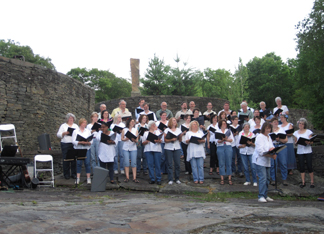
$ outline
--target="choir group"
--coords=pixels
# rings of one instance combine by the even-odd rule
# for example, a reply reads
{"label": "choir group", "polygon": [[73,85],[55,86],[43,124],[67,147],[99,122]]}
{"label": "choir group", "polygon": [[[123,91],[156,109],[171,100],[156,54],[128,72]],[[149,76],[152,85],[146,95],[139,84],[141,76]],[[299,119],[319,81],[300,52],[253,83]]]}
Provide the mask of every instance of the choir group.
{"label": "choir group", "polygon": [[[302,117],[298,122],[298,130],[294,131],[293,125],[288,122],[289,112],[287,106],[281,104],[281,98],[277,97],[275,101],[277,105],[273,110],[267,109],[265,102],[260,102],[260,109],[253,109],[249,107],[246,101],[242,101],[240,111],[230,110],[229,102],[225,102],[224,109],[218,112],[214,111],[211,101],[207,105],[207,110],[202,114],[193,101],[189,102],[189,110],[186,102],[182,102],[181,109],[175,115],[167,108],[167,102],[161,102],[161,109],[155,113],[150,110],[150,105],[144,99],[139,100],[139,105],[135,110],[134,116],[126,107],[126,102],[121,100],[118,107],[109,113],[104,104],[100,105],[100,113],[93,112],[91,116],[91,123],[87,124],[87,119],[81,118],[76,125],[76,117],[71,113],[66,114],[66,122],[61,125],[57,133],[57,137],[61,138],[64,177],[67,179],[74,178],[79,184],[82,165],[84,163],[87,176],[87,183],[91,184],[91,169],[98,166],[108,169],[111,183],[115,183],[113,175],[119,173],[127,175],[124,182],[129,182],[130,166],[134,183],[139,183],[136,177],[142,170],[145,175],[149,174],[149,184],[161,184],[161,174],[168,174],[168,184],[180,184],[180,160],[184,159],[186,174],[192,174],[194,183],[204,184],[204,161],[206,154],[210,155],[209,175],[213,175],[214,168],[220,176],[220,184],[225,185],[225,177],[228,177],[228,184],[233,185],[232,176],[246,177],[245,185],[259,186],[258,202],[274,201],[267,195],[268,185],[276,183],[276,171],[280,168],[282,183],[286,187],[288,174],[293,174],[292,170],[297,168],[294,146],[296,144],[301,176],[301,188],[305,187],[305,160],[311,180],[310,188],[315,188],[312,167],[312,150],[311,146],[314,138],[311,130],[307,129],[307,121]],[[66,160],[70,149],[84,150],[84,160]]]}

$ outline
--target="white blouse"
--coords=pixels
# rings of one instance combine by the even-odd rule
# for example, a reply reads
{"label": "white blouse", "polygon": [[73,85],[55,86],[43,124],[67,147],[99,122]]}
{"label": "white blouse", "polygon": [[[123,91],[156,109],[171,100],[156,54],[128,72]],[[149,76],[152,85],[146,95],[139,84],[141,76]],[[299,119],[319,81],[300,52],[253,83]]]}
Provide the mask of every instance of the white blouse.
{"label": "white blouse", "polygon": [[[239,148],[239,150],[240,154],[247,155],[252,155],[254,153],[255,147],[253,146],[249,146],[245,145],[247,146],[243,148]],[[243,135],[246,137],[251,139],[255,137],[255,136],[256,135],[251,132],[249,132],[250,137],[245,135],[244,134],[244,131],[242,131],[237,135],[238,137],[238,139],[236,143],[236,145],[237,149],[240,145],[239,143],[241,139],[241,135],[242,137]]]}
{"label": "white blouse", "polygon": [[[123,150],[130,151],[136,151],[137,149],[137,147],[136,142],[132,142],[131,140],[126,140],[128,141],[124,141],[123,148]],[[131,131],[132,134],[136,136],[137,136],[137,130],[136,128],[132,128]],[[126,134],[129,130],[128,128],[124,128],[123,130],[124,136],[124,138]]]}
{"label": "white blouse", "polygon": [[[85,127],[89,130],[90,130],[90,132],[93,130],[91,128],[94,126],[92,125],[94,124],[90,123]],[[92,134],[94,135],[94,138],[96,138],[98,132],[96,131],[95,130]]]}
{"label": "white blouse", "polygon": [[[311,145],[304,146],[299,144],[297,144],[297,154],[307,154],[312,153],[312,149]],[[310,138],[308,137],[314,133],[311,130],[307,129],[304,134],[300,134],[299,131],[300,130],[296,131],[295,131],[293,135],[297,138],[297,142],[300,137],[302,137],[308,139]]]}
{"label": "white blouse", "polygon": [[252,156],[252,163],[254,163],[261,166],[267,167],[271,167],[271,158],[269,157],[263,156],[263,152],[264,153],[268,151],[272,148],[274,148],[274,146],[273,144],[270,136],[265,136],[264,134],[260,134],[256,137],[255,146],[255,150]]}
{"label": "white blouse", "polygon": [[[118,142],[115,138],[115,144],[112,144],[110,145],[100,142],[101,140],[101,135],[102,131],[99,131],[96,138],[99,142],[98,151],[98,156],[100,160],[101,161],[105,163],[110,162],[114,162],[114,158],[116,155],[116,151],[115,149],[118,143]],[[111,130],[109,136],[111,136],[115,133],[112,131]]]}
{"label": "white blouse", "polygon": [[[280,109],[283,110],[281,114],[287,114],[285,113],[290,111],[289,110],[287,106],[286,105],[282,105]],[[273,114],[280,108],[276,107],[273,109]]]}
{"label": "white blouse", "polygon": [[[233,140],[231,144],[232,147],[236,147],[237,143],[238,141],[239,143],[238,139],[239,135],[238,137],[238,133],[235,137],[233,134]],[[238,123],[236,127],[233,126],[235,125],[231,125],[229,126],[235,129],[236,129],[240,126]]]}
{"label": "white blouse", "polygon": [[147,113],[146,114],[144,110],[143,112],[139,113],[138,117],[136,121],[138,121],[141,114],[142,115],[147,115],[153,113],[153,116],[155,123],[157,120],[155,113],[151,111],[147,111],[149,112]]}
{"label": "white blouse", "polygon": [[[178,139],[174,142],[171,142],[165,143],[164,149],[167,150],[179,150],[181,149],[180,142]],[[171,128],[166,128],[164,132],[166,134],[170,131],[172,133],[177,136],[180,134],[181,134],[181,130],[178,128],[177,127],[175,132],[170,129]]]}
{"label": "white blouse", "polygon": [[[187,159],[188,163],[192,158],[198,158],[202,157],[205,159],[206,157],[204,149],[204,143],[198,144],[193,143],[189,143],[188,145],[187,152]],[[203,136],[204,134],[200,131],[199,131],[195,133],[191,131],[188,131],[185,136],[185,139],[189,141],[192,136],[200,137],[199,138]]]}
{"label": "white blouse", "polygon": [[227,141],[220,143],[218,143],[218,139],[216,139],[217,147],[227,145],[232,145],[232,143],[234,140],[233,134],[232,134],[231,130],[230,130],[226,128],[224,133],[223,133],[221,129],[218,129],[216,132],[220,133],[225,134],[227,131],[230,131],[230,137],[229,135],[228,139],[232,139],[232,142],[227,142]]}
{"label": "white blouse", "polygon": [[79,135],[85,138],[87,138],[91,135],[91,131],[86,128],[85,128],[83,132],[78,128],[79,129],[74,130],[72,136],[72,142],[74,146],[74,149],[85,149],[89,150],[91,147],[92,142],[92,139],[90,142],[91,144],[89,145],[84,145],[80,144],[79,146],[78,142],[80,141],[76,141],[77,135]]}
{"label": "white blouse", "polygon": [[[284,130],[284,131],[289,130],[290,126],[294,126],[293,125],[292,123],[288,123],[285,127],[282,127],[282,125],[279,125],[280,128]],[[292,143],[293,144],[294,143],[293,136],[287,136],[288,140],[287,144],[288,143]]]}
{"label": "white blouse", "polygon": [[[144,152],[162,152],[161,144],[159,143],[154,143],[150,142],[144,146]],[[146,141],[146,140],[148,136],[149,131],[147,131],[143,134],[142,141],[142,142]],[[159,136],[161,134],[159,130],[155,130],[154,133],[155,135]]]}
{"label": "white blouse", "polygon": [[[62,138],[62,133],[67,131],[70,126],[66,123],[65,123],[61,125],[57,133],[57,137],[60,138],[61,138],[61,142],[64,143],[72,143],[72,136],[66,135],[63,137]],[[72,127],[71,128],[77,129],[79,128],[77,124],[73,123]]]}
{"label": "white blouse", "polygon": [[[214,132],[210,131],[209,131],[210,133],[209,142],[214,143],[216,143],[215,133]],[[208,131],[210,128],[213,128],[217,130],[215,132],[219,129],[218,127],[218,123],[215,124],[217,125],[210,124],[207,128]]]}

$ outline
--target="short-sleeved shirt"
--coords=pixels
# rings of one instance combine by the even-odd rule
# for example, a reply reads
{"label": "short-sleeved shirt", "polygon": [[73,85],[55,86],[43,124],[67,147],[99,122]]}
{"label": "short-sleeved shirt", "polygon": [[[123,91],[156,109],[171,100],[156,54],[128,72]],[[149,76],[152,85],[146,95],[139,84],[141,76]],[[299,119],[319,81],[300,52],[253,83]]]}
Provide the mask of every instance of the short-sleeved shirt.
{"label": "short-sleeved shirt", "polygon": [[[299,144],[297,144],[297,154],[307,154],[312,153],[312,149],[311,145],[304,146]],[[306,133],[301,134],[300,135],[299,130],[294,132],[294,134],[293,135],[297,138],[297,142],[300,137],[302,137],[308,139],[310,138],[308,137],[314,133],[310,130],[308,129],[304,132]]]}
{"label": "short-sleeved shirt", "polygon": [[[192,158],[201,158],[201,157],[205,159],[206,157],[204,149],[204,143],[198,144],[193,143],[189,143],[188,145],[187,152],[187,159],[188,163]],[[191,137],[194,136],[201,138],[204,134],[200,131],[196,132],[188,131],[185,136],[186,141],[187,140],[190,140]]]}
{"label": "short-sleeved shirt", "polygon": [[[165,143],[164,149],[167,150],[177,150],[181,149],[180,142],[179,140],[174,141],[176,142],[171,142]],[[164,132],[166,134],[170,131],[172,133],[177,136],[180,134],[181,134],[181,130],[178,128],[177,127],[175,132],[170,129],[171,128],[166,128]]]}

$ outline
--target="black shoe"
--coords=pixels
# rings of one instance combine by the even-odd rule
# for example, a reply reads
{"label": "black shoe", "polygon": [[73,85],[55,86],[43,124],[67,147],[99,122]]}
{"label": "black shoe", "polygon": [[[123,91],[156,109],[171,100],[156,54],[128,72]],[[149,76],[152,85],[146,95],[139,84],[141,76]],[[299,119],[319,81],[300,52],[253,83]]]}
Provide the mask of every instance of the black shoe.
{"label": "black shoe", "polygon": [[156,182],[154,181],[150,181],[149,184],[154,184]]}
{"label": "black shoe", "polygon": [[306,185],[306,183],[302,184],[301,182],[300,188],[304,188]]}
{"label": "black shoe", "polygon": [[70,179],[70,176],[64,176],[65,179],[68,180]]}
{"label": "black shoe", "polygon": [[281,183],[285,186],[288,186],[288,184],[286,180],[285,180]]}
{"label": "black shoe", "polygon": [[146,171],[144,171],[144,175],[148,175],[148,172]]}
{"label": "black shoe", "polygon": [[310,188],[315,188],[315,186],[316,185],[312,184],[311,183]]}
{"label": "black shoe", "polygon": [[78,177],[76,175],[72,175],[71,178],[76,179]]}
{"label": "black shoe", "polygon": [[161,181],[159,181],[158,180],[157,185],[161,185]]}
{"label": "black shoe", "polygon": [[115,184],[115,182],[114,181],[110,181],[111,184]]}

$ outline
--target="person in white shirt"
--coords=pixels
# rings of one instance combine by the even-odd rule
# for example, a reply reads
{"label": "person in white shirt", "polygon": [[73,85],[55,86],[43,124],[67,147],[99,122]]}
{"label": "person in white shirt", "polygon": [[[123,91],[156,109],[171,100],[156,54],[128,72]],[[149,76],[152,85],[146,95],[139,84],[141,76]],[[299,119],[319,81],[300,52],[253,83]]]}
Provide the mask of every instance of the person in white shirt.
{"label": "person in white shirt", "polygon": [[299,130],[294,132],[295,142],[295,144],[297,144],[297,154],[299,159],[299,164],[300,168],[301,178],[302,181],[300,187],[303,188],[306,186],[305,179],[305,159],[307,164],[307,169],[309,173],[311,181],[310,189],[311,188],[315,188],[314,181],[314,176],[312,164],[312,149],[311,145],[314,143],[311,141],[305,141],[306,145],[306,146],[297,143],[298,141],[300,137],[302,137],[306,139],[310,139],[311,138],[313,133],[311,130],[307,129],[307,125],[308,125],[307,121],[305,118],[301,118],[298,122]]}
{"label": "person in white shirt", "polygon": [[[155,113],[149,110],[149,103],[145,102],[143,105],[144,110],[145,111],[141,112],[139,116],[142,115],[146,115],[153,114],[153,121],[155,121],[156,123],[157,119]],[[137,123],[138,121],[140,119],[137,119]]]}
{"label": "person in white shirt", "polygon": [[255,125],[251,126],[250,131],[254,133],[256,135],[260,134],[257,132],[261,132],[262,125],[261,124],[261,118],[259,116],[255,116],[254,119],[254,124]]}
{"label": "person in white shirt", "polygon": [[[126,122],[126,126],[123,130],[121,136],[121,140],[124,142],[123,147],[124,165],[126,177],[127,178],[123,181],[127,183],[129,180],[129,170],[130,162],[129,162],[131,159],[131,164],[133,176],[133,182],[138,183],[140,182],[136,179],[136,173],[137,153],[137,145],[136,147],[138,133],[137,129],[135,127],[135,121],[134,119],[130,119]],[[130,139],[126,137],[126,135],[128,131],[132,133],[136,138],[134,138]]]}
{"label": "person in white shirt", "polygon": [[[199,108],[196,108],[196,105],[194,101],[192,101],[189,103],[189,107],[188,114],[194,114],[194,110]],[[202,114],[199,110],[199,116],[202,115]]]}
{"label": "person in white shirt", "polygon": [[[237,147],[238,136],[240,132],[242,129],[241,125],[238,124],[239,120],[237,116],[232,116],[232,123],[230,126],[230,128],[232,132],[234,138],[231,145],[232,147],[232,162],[231,166],[232,172],[232,177],[236,176],[237,174],[240,178],[244,177],[243,171],[244,169],[244,167],[239,150]],[[234,162],[237,162],[237,170],[236,167],[236,163]]]}
{"label": "person in white shirt", "polygon": [[69,180],[71,176],[74,179],[76,179],[76,162],[75,160],[71,161],[65,161],[67,154],[68,150],[73,149],[72,138],[72,136],[68,130],[68,128],[77,129],[78,129],[78,125],[74,123],[76,119],[74,114],[70,113],[68,113],[65,118],[66,118],[66,122],[61,125],[57,133],[57,137],[62,139],[61,140],[61,147],[63,162],[63,170],[64,178]]}
{"label": "person in white shirt", "polygon": [[80,180],[81,170],[83,162],[85,166],[87,179],[87,184],[91,184],[91,180],[90,176],[91,170],[90,160],[91,156],[91,152],[90,147],[91,149],[92,140],[90,141],[77,141],[77,136],[79,135],[84,138],[89,138],[87,137],[91,136],[91,131],[86,128],[87,124],[87,123],[86,119],[82,118],[79,121],[79,128],[73,131],[72,138],[72,142],[74,146],[74,149],[87,149],[86,158],[83,160],[77,160],[77,179],[76,183],[79,184]]}
{"label": "person in white shirt", "polygon": [[[238,149],[243,163],[244,168],[244,172],[246,180],[247,181],[243,184],[246,185],[250,185],[251,183],[250,175],[249,170],[249,163],[252,173],[253,186],[257,186],[257,182],[256,171],[253,163],[252,162],[252,154],[254,153],[255,145],[252,141],[253,138],[255,138],[255,135],[250,131],[250,127],[249,123],[244,123],[243,125],[243,129],[238,135],[238,140],[236,143]],[[243,136],[248,138],[252,140],[248,141],[247,140],[247,144],[240,144],[240,141]]]}
{"label": "person in white shirt", "polygon": [[[121,131],[119,134],[117,131],[116,136],[117,143],[116,150],[116,155],[114,163],[114,173],[117,174],[118,174],[118,156],[119,158],[119,162],[120,172],[121,174],[125,174],[124,167],[124,161],[123,150],[123,146],[124,142],[121,139]],[[116,126],[123,128],[125,127],[125,125],[122,121],[122,119],[121,115],[116,115],[114,118],[114,122],[111,126],[110,129],[112,129]]]}
{"label": "person in white shirt", "polygon": [[92,171],[95,167],[99,166],[98,149],[99,143],[97,139],[96,138],[98,132],[96,130],[92,130],[93,125],[98,121],[98,113],[94,112],[90,115],[91,121],[92,122],[87,125],[87,129],[90,130],[93,135],[94,135],[92,144],[91,145],[91,161]]}
{"label": "person in white shirt", "polygon": [[220,114],[223,110],[225,112],[227,116],[231,115],[230,105],[228,101],[225,102],[223,107],[225,108],[223,109],[218,112],[218,116],[220,116]]}
{"label": "person in white shirt", "polygon": [[278,106],[273,109],[273,114],[275,114],[275,112],[279,109],[283,110],[282,111],[282,112],[276,115],[275,117],[279,117],[279,114],[284,114],[289,115],[289,110],[287,106],[286,105],[282,105],[282,99],[280,97],[277,97],[276,96],[275,101],[277,105]]}
{"label": "person in white shirt", "polygon": [[[161,167],[160,169],[162,174],[167,174],[168,172],[168,159],[165,152],[164,147],[165,147],[164,134],[163,137],[161,139],[161,146],[162,150],[161,159]],[[162,123],[167,126],[168,125],[167,114],[166,112],[161,112],[163,113],[160,113],[161,120],[156,122],[156,126],[159,127],[160,123]],[[158,130],[162,133],[163,133],[165,129],[163,130],[162,130],[158,128]]]}
{"label": "person in white shirt", "polygon": [[217,115],[217,113],[211,109],[213,108],[213,107],[211,102],[208,102],[207,107],[207,111],[206,111],[202,114],[207,117],[210,120],[205,120],[205,127],[207,128],[211,123],[211,119],[212,115]]}
{"label": "person in white shirt", "polygon": [[[141,168],[142,166],[144,175],[148,175],[148,167],[146,158],[144,152],[144,147],[142,144],[142,136],[139,135],[138,137],[137,150],[137,176],[139,176]],[[147,126],[148,119],[146,115],[141,115],[139,118],[139,122],[136,126],[137,131],[139,132],[141,127],[148,129],[148,124]]]}
{"label": "person in white shirt", "polygon": [[[192,172],[191,166],[189,161],[187,161],[187,156],[188,158],[187,152],[188,144],[186,143],[185,136],[182,137],[181,147],[183,151],[185,167],[185,174],[191,174]],[[186,127],[188,130],[190,125],[191,119],[191,115],[185,115],[184,118],[185,122],[180,126],[182,126]],[[189,130],[185,131],[182,133],[186,134]]]}
{"label": "person in white shirt", "polygon": [[101,115],[102,111],[106,110],[106,105],[105,104],[101,104],[99,108],[100,108],[100,112],[96,113],[98,114],[98,119],[101,119]]}
{"label": "person in white shirt", "polygon": [[[210,168],[209,175],[213,175],[213,169],[216,168],[216,172],[219,176],[219,167],[217,155],[217,150],[216,143],[215,134],[216,133],[212,132],[218,130],[218,117],[217,115],[213,115],[211,121],[212,122],[207,128],[208,133],[207,138],[207,148],[210,149]],[[212,129],[213,131],[211,131]]]}
{"label": "person in white shirt", "polygon": [[[245,100],[241,101],[244,102],[247,104],[247,109],[251,111],[253,113],[255,110],[252,108],[248,106],[248,102]],[[241,108],[240,111],[241,112],[244,110]]]}
{"label": "person in white shirt", "polygon": [[[275,163],[273,159],[271,161],[271,166],[270,173],[272,180],[271,184],[275,186],[275,173],[277,173],[277,169],[279,165],[281,173],[282,179],[282,183],[284,186],[288,186],[287,181],[288,172],[287,165],[287,148],[285,148],[277,154],[276,164],[275,168]],[[281,128],[277,125],[279,124],[278,120],[275,116],[271,121],[271,122],[273,133],[278,134],[282,134],[286,135],[286,132]],[[284,139],[280,139],[278,135],[277,137],[273,142],[273,143],[276,148],[285,145],[288,141],[287,135]]]}
{"label": "person in white shirt", "polygon": [[194,183],[197,184],[199,183],[202,184],[204,183],[204,170],[203,168],[204,160],[206,157],[204,147],[205,139],[198,140],[199,144],[191,143],[190,142],[191,137],[196,137],[200,138],[204,135],[202,131],[199,130],[199,125],[197,121],[193,121],[190,123],[189,130],[185,136],[186,144],[188,144],[187,153],[187,159],[190,163],[192,168],[192,172]]}
{"label": "person in white shirt", "polygon": [[154,121],[149,121],[148,124],[149,131],[145,132],[142,138],[142,143],[144,146],[144,152],[148,163],[150,182],[149,180],[149,184],[154,184],[156,180],[158,185],[161,185],[161,173],[160,169],[161,161],[161,154],[162,150],[161,145],[161,139],[155,140],[154,139],[154,143],[148,140],[147,140],[149,133],[154,134],[158,136],[161,134],[156,125]]}
{"label": "person in white shirt", "polygon": [[[293,174],[293,170],[297,168],[296,157],[294,148],[294,144],[293,133],[289,134],[287,132],[288,142],[286,143],[287,147],[287,164],[288,174],[291,175]],[[288,122],[288,115],[280,115],[280,119],[282,123],[279,127],[286,131],[294,129],[293,126],[293,124]]]}
{"label": "person in white shirt", "polygon": [[[164,148],[167,159],[168,165],[168,183],[169,185],[173,184],[173,162],[174,164],[174,180],[177,184],[181,184],[180,179],[179,181],[180,171],[180,164],[181,148],[180,143],[182,140],[182,136],[184,135],[181,131],[177,126],[177,120],[173,117],[171,117],[168,122],[168,128],[164,130],[164,136],[165,146]],[[172,138],[167,138],[167,135],[169,132],[175,136],[177,136]]]}
{"label": "person in white shirt", "polygon": [[137,110],[144,110],[143,103],[144,105],[145,101],[144,99],[140,99],[139,101],[139,105],[135,110],[135,118],[138,119],[139,117],[139,113],[138,115]]}
{"label": "person in white shirt", "polygon": [[274,200],[267,196],[268,188],[270,182],[270,178],[271,158],[275,158],[277,156],[268,154],[264,155],[264,153],[274,149],[274,146],[271,139],[269,135],[272,131],[272,127],[270,123],[266,122],[261,129],[261,133],[256,137],[255,146],[255,150],[252,157],[252,161],[255,165],[256,171],[259,178],[259,187],[258,202],[265,202],[272,201]]}
{"label": "person in white shirt", "polygon": [[188,114],[192,114],[192,112],[188,109],[187,108],[187,103],[185,102],[184,101],[181,105],[181,110],[176,113],[175,117],[179,123],[179,125],[181,125],[185,122],[182,118],[181,120],[181,115],[183,115],[183,116]]}
{"label": "person in white shirt", "polygon": [[[251,129],[255,124],[254,117],[260,117],[260,113],[261,112],[257,109],[255,109],[253,113],[253,118],[248,121],[249,125],[250,123]],[[265,121],[262,117],[262,119],[260,118],[261,122],[261,128],[262,126]]]}
{"label": "person in white shirt", "polygon": [[227,123],[225,119],[221,119],[218,123],[218,125],[219,129],[215,132],[218,133],[226,134],[229,135],[224,137],[226,138],[218,139],[216,140],[217,144],[217,153],[219,164],[219,169],[221,177],[221,181],[220,184],[224,186],[224,176],[227,175],[228,179],[229,185],[233,185],[231,178],[232,172],[231,166],[232,162],[232,148],[231,144],[234,138],[232,132],[227,127]]}
{"label": "person in white shirt", "polygon": [[101,127],[101,129],[98,133],[96,137],[99,143],[98,151],[98,155],[100,167],[104,168],[109,170],[110,183],[115,185],[114,178],[114,169],[113,171],[114,165],[114,159],[116,155],[116,151],[115,149],[117,142],[116,137],[114,141],[111,139],[104,143],[101,139],[102,138],[102,134],[112,137],[116,134],[108,128],[108,124],[107,123],[103,123]]}

